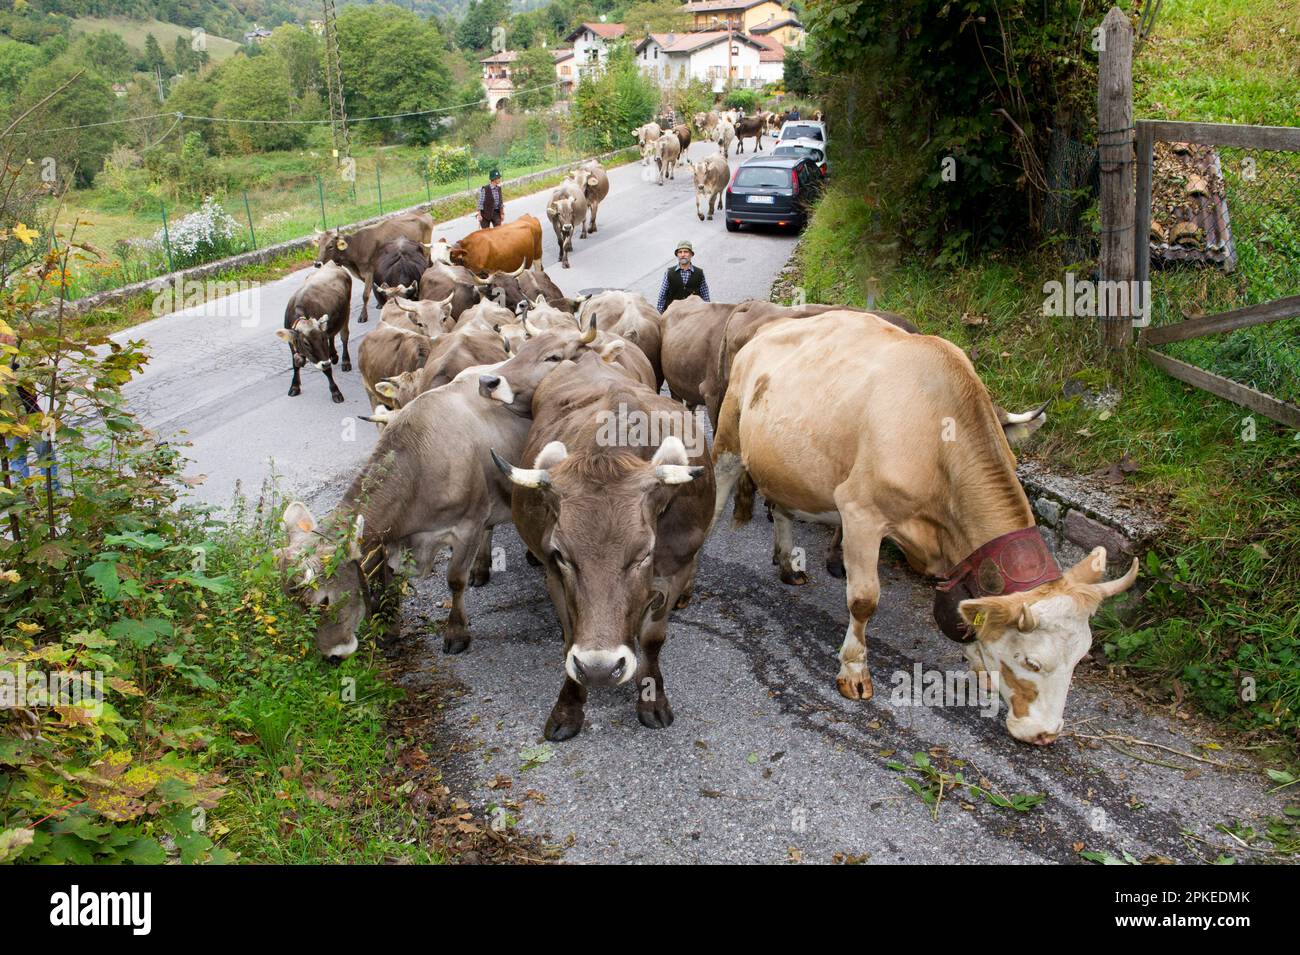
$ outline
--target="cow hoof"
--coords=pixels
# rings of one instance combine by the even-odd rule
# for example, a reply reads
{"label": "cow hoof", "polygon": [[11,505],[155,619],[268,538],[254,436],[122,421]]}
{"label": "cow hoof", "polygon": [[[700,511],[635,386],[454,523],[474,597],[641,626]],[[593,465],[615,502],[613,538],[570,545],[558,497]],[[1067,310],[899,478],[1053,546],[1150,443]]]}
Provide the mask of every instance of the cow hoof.
{"label": "cow hoof", "polygon": [[780,573],[780,578],[783,583],[794,586],[802,586],[808,583],[808,578],[806,573],[802,571],[788,570],[783,569]]}
{"label": "cow hoof", "polygon": [[300,395],[301,391],[300,387],[291,387],[288,392],[288,396],[292,397]]}
{"label": "cow hoof", "polygon": [[672,725],[674,718],[673,712],[666,697],[661,694],[659,699],[654,702],[637,702],[637,716],[643,726],[653,729],[663,729]]}
{"label": "cow hoof", "polygon": [[446,634],[443,640],[443,649],[444,653],[453,655],[463,653],[467,651],[470,645],[470,636],[461,634]]}
{"label": "cow hoof", "polygon": [[697,214],[700,221],[704,221],[706,217],[702,214]]}
{"label": "cow hoof", "polygon": [[837,579],[845,579],[846,575],[844,564],[842,558],[828,558],[826,562],[826,571],[833,577]]}
{"label": "cow hoof", "polygon": [[527,550],[525,552],[525,560],[530,566],[541,567],[542,563],[531,551]]}
{"label": "cow hoof", "polygon": [[874,692],[870,674],[864,668],[859,671],[854,669],[846,672],[843,668],[836,679],[837,687],[841,695],[848,699],[864,701],[870,700]]}
{"label": "cow hoof", "polygon": [[709,221],[712,221],[714,219],[714,215],[710,215],[707,217]]}
{"label": "cow hoof", "polygon": [[341,392],[336,391],[331,394],[332,401],[337,404],[338,403],[343,403],[345,399]]}
{"label": "cow hoof", "polygon": [[677,599],[674,605],[674,609],[681,610],[689,606],[693,595],[690,593],[682,593]]}
{"label": "cow hoof", "polygon": [[363,314],[358,317],[358,323],[368,323],[368,316]]}
{"label": "cow hoof", "polygon": [[350,361],[345,361],[341,366],[341,370],[344,372],[349,372],[353,369]]}
{"label": "cow hoof", "polygon": [[583,719],[581,711],[575,714],[569,711],[561,710],[557,707],[549,716],[544,729],[544,737],[548,740],[554,742],[561,742],[572,738],[578,735],[582,727]]}
{"label": "cow hoof", "polygon": [[469,578],[469,587],[480,587],[485,586],[490,582],[491,574],[490,569],[472,571]]}
{"label": "cow hoof", "polygon": [[570,268],[570,264],[567,262],[563,262],[562,264],[563,268],[567,269]]}
{"label": "cow hoof", "polygon": [[589,234],[593,234],[596,233],[597,229],[594,225],[589,229]]}

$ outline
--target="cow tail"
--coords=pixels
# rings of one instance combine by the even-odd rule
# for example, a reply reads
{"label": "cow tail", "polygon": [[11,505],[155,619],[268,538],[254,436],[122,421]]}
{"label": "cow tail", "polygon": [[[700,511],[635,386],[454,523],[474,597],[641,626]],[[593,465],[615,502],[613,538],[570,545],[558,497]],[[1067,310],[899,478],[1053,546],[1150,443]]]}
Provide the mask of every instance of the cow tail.
{"label": "cow tail", "polygon": [[740,526],[749,522],[753,516],[756,487],[747,470],[742,475],[737,484],[734,498],[733,515],[733,526]]}

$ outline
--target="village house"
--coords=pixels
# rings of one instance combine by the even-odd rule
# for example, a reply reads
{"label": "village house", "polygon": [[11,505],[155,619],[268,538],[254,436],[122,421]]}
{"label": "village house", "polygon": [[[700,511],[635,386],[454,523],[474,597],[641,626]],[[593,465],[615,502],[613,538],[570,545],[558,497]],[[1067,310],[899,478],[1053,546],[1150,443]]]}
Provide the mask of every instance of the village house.
{"label": "village house", "polygon": [[482,81],[490,111],[498,111],[514,96],[514,87],[511,75],[511,64],[518,60],[519,54],[515,51],[500,51],[480,60],[483,70]]}
{"label": "village house", "polygon": [[565,42],[571,44],[575,63],[577,70],[582,72],[603,70],[608,60],[611,42],[622,37],[626,30],[625,25],[620,23],[612,24],[600,22],[583,22],[565,38]]}
{"label": "village house", "polygon": [[562,48],[551,50],[555,63],[556,80],[558,84],[557,93],[557,98],[565,99],[571,95],[576,81],[576,60],[573,48]]}
{"label": "village house", "polygon": [[769,48],[756,39],[741,33],[730,34],[726,31],[705,31],[679,34],[650,34],[638,44],[635,51],[637,64],[641,71],[664,85],[688,79],[705,80],[715,92],[720,92],[729,84],[735,88],[751,88],[761,86],[760,55]]}

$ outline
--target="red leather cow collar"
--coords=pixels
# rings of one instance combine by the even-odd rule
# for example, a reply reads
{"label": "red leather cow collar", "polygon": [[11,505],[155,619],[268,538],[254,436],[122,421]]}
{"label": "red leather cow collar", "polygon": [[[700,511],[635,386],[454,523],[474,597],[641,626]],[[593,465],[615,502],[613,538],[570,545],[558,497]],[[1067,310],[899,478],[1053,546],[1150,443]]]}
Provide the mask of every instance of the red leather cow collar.
{"label": "red leather cow collar", "polygon": [[945,635],[958,642],[967,643],[975,639],[976,633],[960,616],[957,607],[962,600],[1024,592],[1047,582],[1061,578],[1062,574],[1036,525],[1004,534],[984,544],[954,567],[937,588],[934,611],[935,620]]}

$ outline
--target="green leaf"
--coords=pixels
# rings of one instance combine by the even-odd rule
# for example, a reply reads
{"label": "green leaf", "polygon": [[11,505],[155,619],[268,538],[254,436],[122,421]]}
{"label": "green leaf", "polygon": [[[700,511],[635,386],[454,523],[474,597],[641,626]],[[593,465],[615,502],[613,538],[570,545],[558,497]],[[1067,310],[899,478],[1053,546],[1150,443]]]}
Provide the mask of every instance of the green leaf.
{"label": "green leaf", "polygon": [[121,583],[115,561],[99,561],[86,568],[86,574],[94,585],[107,600],[115,600],[119,594]]}
{"label": "green leaf", "polygon": [[157,865],[166,862],[166,853],[162,846],[154,839],[147,837],[139,837],[126,846],[118,855],[118,861],[128,861],[135,864],[148,865]]}
{"label": "green leaf", "polygon": [[152,645],[160,637],[172,635],[173,629],[170,622],[161,618],[147,618],[143,620],[125,619],[119,620],[110,626],[108,633],[114,639],[126,642],[138,648],[144,648]]}

